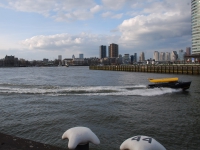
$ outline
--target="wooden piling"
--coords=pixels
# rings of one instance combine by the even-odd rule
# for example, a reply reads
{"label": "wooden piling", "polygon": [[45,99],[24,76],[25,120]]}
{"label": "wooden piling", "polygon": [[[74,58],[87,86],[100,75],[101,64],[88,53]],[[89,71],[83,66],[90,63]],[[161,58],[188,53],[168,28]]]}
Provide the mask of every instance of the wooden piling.
{"label": "wooden piling", "polygon": [[162,73],[171,74],[171,73],[176,74],[181,74],[196,75],[200,75],[200,65],[157,65],[159,66],[151,65],[107,65],[103,66],[89,66],[90,70],[102,70],[119,71],[137,72],[158,73]]}

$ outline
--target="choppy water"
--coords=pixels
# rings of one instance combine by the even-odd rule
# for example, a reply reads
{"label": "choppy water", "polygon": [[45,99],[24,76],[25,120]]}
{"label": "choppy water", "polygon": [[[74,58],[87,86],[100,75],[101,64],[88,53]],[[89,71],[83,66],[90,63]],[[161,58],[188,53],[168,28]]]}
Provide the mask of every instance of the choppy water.
{"label": "choppy water", "polygon": [[[181,149],[182,150],[194,150],[199,149],[200,145],[200,77],[187,75],[159,74],[138,73],[128,72],[102,71],[89,70],[88,67],[64,67],[40,68],[34,67],[32,68],[0,68],[0,132],[9,134],[60,147],[67,148],[67,140],[61,140],[61,136],[67,129],[77,126],[83,126],[88,127],[99,137],[101,144],[97,146],[90,144],[91,149],[98,150],[118,149],[123,141],[135,135],[144,135],[153,137],[168,149],[173,150]],[[158,89],[145,89],[148,82],[147,78],[173,77],[175,76],[182,80],[191,80],[192,82],[190,89],[184,92],[168,88]]]}

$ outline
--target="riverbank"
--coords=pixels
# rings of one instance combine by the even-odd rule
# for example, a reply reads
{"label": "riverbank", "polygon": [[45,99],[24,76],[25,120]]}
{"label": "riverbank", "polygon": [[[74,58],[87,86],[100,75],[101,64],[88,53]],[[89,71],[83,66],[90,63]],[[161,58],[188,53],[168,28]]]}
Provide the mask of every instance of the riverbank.
{"label": "riverbank", "polygon": [[10,135],[5,135],[7,134],[0,133],[0,144],[1,142],[0,149],[3,150],[67,150],[65,149],[60,148],[53,146],[49,145],[40,143],[38,142],[33,141],[21,138]]}
{"label": "riverbank", "polygon": [[102,70],[119,71],[137,72],[155,73],[159,73],[174,74],[183,74],[196,75],[200,75],[200,65],[106,65],[104,66],[90,66],[89,68],[92,70]]}

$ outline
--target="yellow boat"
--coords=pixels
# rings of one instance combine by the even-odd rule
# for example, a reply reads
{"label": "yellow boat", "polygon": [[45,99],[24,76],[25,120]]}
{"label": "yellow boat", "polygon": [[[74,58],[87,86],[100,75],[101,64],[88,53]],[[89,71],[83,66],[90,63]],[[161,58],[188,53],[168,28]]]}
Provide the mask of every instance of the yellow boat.
{"label": "yellow boat", "polygon": [[178,80],[178,78],[176,77],[172,78],[165,78],[155,79],[149,78],[148,80],[151,82],[155,83],[159,83],[172,82],[177,82]]}
{"label": "yellow boat", "polygon": [[150,78],[152,79],[147,79],[151,82],[153,82],[153,84],[150,84],[146,87],[149,88],[167,88],[180,89],[185,90],[189,89],[191,82],[192,81],[181,82],[183,81],[178,81],[178,78],[176,77],[172,78],[166,78],[154,79]]}

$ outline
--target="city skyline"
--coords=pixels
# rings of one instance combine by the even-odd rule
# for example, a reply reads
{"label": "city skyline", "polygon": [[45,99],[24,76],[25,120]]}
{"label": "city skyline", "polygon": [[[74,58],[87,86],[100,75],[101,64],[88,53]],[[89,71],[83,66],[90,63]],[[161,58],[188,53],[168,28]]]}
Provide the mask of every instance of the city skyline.
{"label": "city skyline", "polygon": [[85,0],[81,1],[75,0],[73,2],[53,0],[49,1],[41,0],[32,1],[14,0],[2,0],[0,3],[0,43],[0,59],[8,55],[12,55],[29,60],[41,60],[44,58],[48,58],[52,60],[56,59],[58,55],[62,55],[65,58],[70,58],[73,54],[77,56],[81,53],[83,53],[85,57],[99,57],[99,46],[104,45],[108,46],[111,43],[117,43],[119,46],[119,54],[131,54],[144,52],[146,58],[151,58],[154,51],[164,52],[185,49],[185,47],[191,47],[191,0],[178,0],[174,1],[170,0],[154,0],[150,1],[142,0],[135,0],[131,1],[125,0]]}

